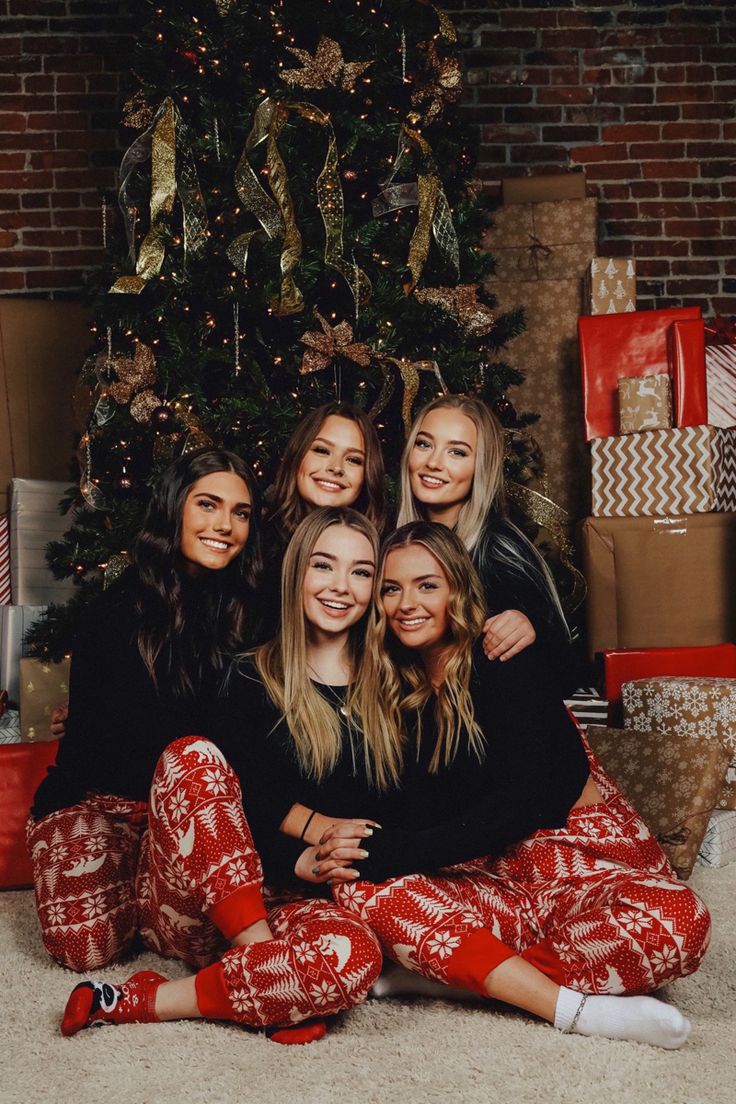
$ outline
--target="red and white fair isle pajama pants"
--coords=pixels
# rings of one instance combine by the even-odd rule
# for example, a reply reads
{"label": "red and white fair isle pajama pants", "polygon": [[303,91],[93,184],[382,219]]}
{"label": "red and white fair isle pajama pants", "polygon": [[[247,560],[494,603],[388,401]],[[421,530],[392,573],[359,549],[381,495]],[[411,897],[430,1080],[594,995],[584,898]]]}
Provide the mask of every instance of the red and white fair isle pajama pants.
{"label": "red and white fair isle pajama pants", "polygon": [[563,829],[538,831],[495,861],[482,859],[429,876],[415,874],[378,884],[359,882],[333,888],[334,898],[372,927],[388,957],[429,978],[482,993],[486,975],[508,957],[519,953],[558,983],[588,994],[647,993],[674,979],[695,972],[708,946],[711,917],[701,899],[676,877],[658,843],[591,755],[591,771],[605,802],[572,810]]}
{"label": "red and white fair isle pajama pants", "polygon": [[[319,1015],[330,1015],[362,1002],[381,968],[381,953],[376,938],[362,922],[329,900],[299,899],[267,910],[263,897],[261,865],[245,817],[238,779],[216,746],[202,738],[188,737],[173,742],[161,756],[153,778],[146,831],[144,805],[95,796],[78,805],[46,817],[29,827],[29,845],[33,858],[38,912],[46,950],[65,965],[84,971],[110,963],[138,930],[148,948],[166,957],[178,958],[199,969],[197,991],[201,1012],[216,1015],[227,1005],[230,1019],[253,1026],[295,1023]],[[228,949],[230,939],[244,928],[266,917],[276,938],[266,942]]]}

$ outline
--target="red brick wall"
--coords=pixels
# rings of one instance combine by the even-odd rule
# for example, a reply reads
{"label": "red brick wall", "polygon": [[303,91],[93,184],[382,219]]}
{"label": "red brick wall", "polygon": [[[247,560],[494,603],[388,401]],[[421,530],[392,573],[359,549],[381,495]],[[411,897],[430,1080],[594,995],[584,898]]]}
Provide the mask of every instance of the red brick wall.
{"label": "red brick wall", "polygon": [[[698,303],[707,312],[736,313],[736,6],[731,0],[635,0],[601,3],[563,0],[445,0],[461,31],[468,79],[464,110],[481,129],[480,175],[493,191],[504,176],[585,168],[591,193],[600,197],[600,252],[638,257],[640,307]],[[0,293],[67,293],[81,285],[83,271],[103,257],[100,189],[112,190],[119,154],[120,64],[126,5],[119,0],[0,0],[4,37],[0,43]]]}
{"label": "red brick wall", "polygon": [[102,209],[100,189],[112,190],[120,157],[118,132],[121,46],[125,22],[125,0],[0,0],[0,294],[69,292],[80,287],[84,272],[104,258],[102,243]]}
{"label": "red brick wall", "polygon": [[496,190],[502,177],[584,168],[592,195],[599,197],[599,239],[601,255],[637,256],[639,308],[698,304],[708,313],[736,314],[736,5],[732,0],[635,0],[592,3],[578,0],[447,0],[446,5],[462,32],[467,70],[466,114],[481,130],[480,177]]}

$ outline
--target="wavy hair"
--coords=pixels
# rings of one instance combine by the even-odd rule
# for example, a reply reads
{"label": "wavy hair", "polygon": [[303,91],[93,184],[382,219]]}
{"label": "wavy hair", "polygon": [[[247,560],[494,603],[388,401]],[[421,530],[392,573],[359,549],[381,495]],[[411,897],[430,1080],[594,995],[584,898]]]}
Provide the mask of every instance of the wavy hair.
{"label": "wavy hair", "polygon": [[384,527],[386,518],[384,482],[384,464],[380,442],[373,423],[362,409],[350,403],[334,401],[317,408],[303,417],[296,427],[287,444],[275,478],[271,494],[274,505],[268,513],[268,521],[273,524],[282,540],[288,541],[301,522],[313,508],[302,499],[297,490],[297,473],[306,454],[317,436],[325,420],[332,415],[344,418],[355,423],[363,436],[365,455],[364,480],[361,492],[351,507],[365,515],[380,533]]}
{"label": "wavy hair", "polygon": [[384,723],[397,747],[405,745],[407,731],[416,716],[416,753],[418,758],[421,745],[421,711],[436,693],[417,651],[401,644],[389,630],[382,595],[387,557],[394,550],[418,545],[426,548],[441,566],[449,585],[448,613],[449,639],[443,657],[444,679],[436,695],[434,710],[437,734],[429,768],[432,773],[451,763],[464,737],[480,761],[485,755],[485,739],[476,721],[469,689],[472,670],[472,650],[486,617],[486,605],[482,586],[467,551],[458,536],[444,525],[420,521],[404,525],[388,537],[382,546],[376,583],[376,612],[367,634],[365,666],[370,670],[370,682],[378,691],[368,703],[364,718],[367,728]]}
{"label": "wavy hair", "polygon": [[[280,711],[292,737],[299,765],[304,775],[320,780],[329,775],[336,765],[343,747],[340,719],[335,709],[316,688],[311,679],[307,662],[308,626],[303,610],[303,586],[311,556],[322,533],[331,526],[345,526],[367,537],[377,564],[379,540],[376,528],[364,515],[349,507],[324,507],[313,509],[297,527],[287,548],[283,563],[281,582],[282,627],[277,637],[250,653],[268,694]],[[364,645],[366,622],[364,618],[350,629],[348,641],[349,661],[355,676],[350,684],[344,706],[348,731],[352,744],[361,743],[368,779],[382,789],[398,780],[400,756],[384,725],[370,727],[364,723],[366,701],[376,694],[368,670],[359,662]]]}
{"label": "wavy hair", "polygon": [[426,510],[412,492],[409,473],[409,459],[425,417],[432,411],[439,409],[456,410],[469,418],[477,430],[477,440],[475,470],[470,495],[460,508],[455,531],[468,551],[481,577],[492,576],[495,564],[506,567],[512,575],[531,584],[543,599],[550,622],[559,621],[566,637],[571,636],[553,577],[545,561],[533,544],[510,519],[504,488],[504,466],[505,444],[503,427],[487,405],[477,398],[461,395],[445,395],[432,400],[418,414],[412,426],[402,455],[400,473],[400,497],[397,520],[398,526],[427,518]]}
{"label": "wavy hair", "polygon": [[[138,649],[155,685],[163,671],[176,696],[194,693],[207,670],[223,670],[227,657],[242,648],[245,637],[247,606],[254,596],[262,569],[259,528],[260,492],[251,471],[238,455],[224,450],[207,448],[183,455],[164,471],[155,485],[143,523],[131,551],[130,560],[138,581],[136,605],[142,623],[137,635]],[[230,471],[244,480],[251,497],[249,538],[240,554],[223,569],[210,572],[194,584],[184,575],[180,553],[182,518],[186,498],[193,485],[205,475]],[[191,591],[196,585],[196,601]]]}

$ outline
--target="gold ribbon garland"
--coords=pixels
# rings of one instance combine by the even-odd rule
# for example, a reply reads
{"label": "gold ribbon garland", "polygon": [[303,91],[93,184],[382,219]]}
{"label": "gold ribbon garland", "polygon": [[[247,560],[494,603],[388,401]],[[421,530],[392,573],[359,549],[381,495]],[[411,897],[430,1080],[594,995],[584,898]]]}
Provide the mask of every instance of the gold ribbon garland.
{"label": "gold ribbon garland", "polygon": [[150,140],[151,173],[150,225],[142,243],[135,266],[135,275],[120,276],[110,289],[110,293],[140,294],[150,280],[160,273],[165,255],[164,230],[165,222],[172,214],[177,191],[177,159],[179,166],[179,193],[183,214],[185,253],[201,254],[206,242],[206,211],[200,188],[193,154],[185,139],[186,132],[173,100],[169,96],[161,106],[148,130],[128,148],[121,164],[119,199],[131,252],[131,259],[135,258],[134,231],[128,210],[127,187],[132,172],[147,157]]}
{"label": "gold ribbon garland", "polygon": [[384,372],[384,384],[376,402],[369,412],[369,416],[373,418],[386,406],[394,387],[387,387],[385,366],[390,365],[397,369],[403,384],[402,409],[402,418],[406,436],[410,431],[413,418],[413,405],[419,390],[419,371],[431,371],[436,376],[443,392],[447,395],[448,389],[442,377],[437,361],[431,360],[411,361],[407,358],[398,358],[377,354],[376,359],[380,361]]}
{"label": "gold ribbon garland", "polygon": [[[324,165],[316,181],[318,205],[325,229],[325,263],[340,273],[347,282],[358,309],[370,300],[372,287],[364,271],[344,258],[344,199],[338,171],[337,141],[329,116],[310,103],[294,102],[277,102],[267,99],[259,105],[236,172],[236,188],[245,208],[256,217],[267,237],[282,239],[281,267],[282,281],[279,296],[271,307],[279,316],[303,310],[303,298],[291,275],[301,256],[301,235],[297,227],[288,182],[288,173],[278,146],[278,138],[290,114],[294,114],[321,127],[326,133],[328,142]],[[245,276],[250,241],[261,231],[256,230],[238,236],[227,249],[227,256]],[[267,171],[273,199],[261,185],[247,157],[262,141],[267,141]]]}
{"label": "gold ribbon garland", "polygon": [[524,515],[548,532],[558,546],[561,562],[570,573],[573,583],[570,599],[570,605],[572,612],[582,604],[587,592],[587,586],[585,578],[573,562],[574,549],[567,535],[566,528],[569,523],[569,517],[566,511],[546,495],[527,486],[510,479],[505,482],[506,497],[519,508]]}
{"label": "gold ribbon garland", "polygon": [[408,139],[417,146],[426,161],[429,171],[418,176],[417,186],[418,198],[418,221],[410,242],[407,265],[412,275],[412,280],[405,290],[409,294],[418,284],[429,252],[430,232],[434,235],[438,247],[444,258],[452,267],[459,279],[459,244],[448,202],[441,183],[431,147],[425,138],[417,131],[405,126],[404,132]]}

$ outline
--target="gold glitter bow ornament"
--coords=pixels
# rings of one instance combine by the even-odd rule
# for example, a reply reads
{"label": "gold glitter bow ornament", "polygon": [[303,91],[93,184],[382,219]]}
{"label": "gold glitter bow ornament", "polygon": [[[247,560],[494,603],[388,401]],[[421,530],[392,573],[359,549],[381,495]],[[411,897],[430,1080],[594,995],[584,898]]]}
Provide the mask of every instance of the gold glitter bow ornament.
{"label": "gold glitter bow ornament", "polygon": [[304,89],[317,90],[330,86],[338,87],[343,91],[352,91],[359,76],[372,64],[372,60],[355,62],[345,62],[340,44],[328,37],[321,36],[314,57],[305,50],[291,46],[285,47],[302,62],[304,68],[284,70],[280,73],[281,79],[292,86],[298,85]]}
{"label": "gold glitter bow ornament", "polygon": [[477,338],[488,334],[495,325],[495,316],[492,310],[477,298],[479,285],[459,285],[453,288],[427,288],[414,290],[414,295],[419,302],[440,309],[455,319],[467,338]]}
{"label": "gold glitter bow ornament", "polygon": [[[119,201],[128,240],[131,260],[135,265],[135,275],[120,276],[110,288],[110,293],[139,294],[151,280],[160,273],[165,255],[164,231],[166,223],[173,212],[177,189],[182,207],[185,253],[200,254],[205,247],[207,218],[194,159],[182,120],[171,97],[165,99],[147,130],[135,140],[124,154],[119,171],[120,182]],[[148,159],[149,153],[151,160],[150,224],[136,259],[134,223],[127,195],[129,182],[137,167]]]}
{"label": "gold glitter bow ornament", "polygon": [[411,95],[411,103],[413,110],[408,117],[414,125],[421,123],[428,125],[437,121],[441,116],[447,103],[455,103],[460,99],[462,92],[462,70],[457,56],[440,57],[432,40],[427,45],[427,59],[425,76],[416,83]]}
{"label": "gold glitter bow ornament", "polygon": [[345,320],[333,328],[318,311],[314,310],[314,315],[324,332],[314,331],[305,332],[299,340],[308,347],[304,352],[300,371],[303,375],[328,368],[337,358],[345,358],[362,367],[369,367],[372,351],[368,344],[354,343],[352,327]]}
{"label": "gold glitter bow ornament", "polygon": [[130,413],[135,420],[142,424],[147,422],[153,410],[161,405],[161,400],[149,387],[157,381],[157,373],[154,354],[151,348],[142,342],[137,342],[133,355],[118,354],[108,357],[107,353],[101,353],[98,358],[99,370],[113,371],[118,379],[104,385],[104,391],[120,404],[130,403]]}

